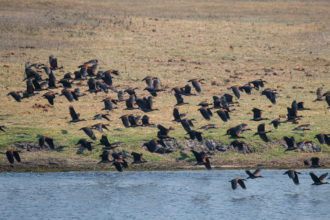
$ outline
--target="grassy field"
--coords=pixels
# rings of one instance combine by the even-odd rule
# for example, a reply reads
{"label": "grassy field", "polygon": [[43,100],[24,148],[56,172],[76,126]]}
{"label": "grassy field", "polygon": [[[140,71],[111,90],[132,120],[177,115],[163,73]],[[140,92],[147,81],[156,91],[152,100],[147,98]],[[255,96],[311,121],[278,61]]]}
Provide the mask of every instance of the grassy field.
{"label": "grassy field", "polygon": [[[54,0],[50,1],[6,1],[0,0],[0,124],[7,127],[6,133],[0,133],[0,151],[10,150],[10,144],[17,141],[30,142],[37,142],[37,135],[46,135],[54,138],[55,144],[67,146],[62,152],[43,151],[38,153],[24,152],[22,157],[27,161],[36,161],[52,158],[64,161],[69,164],[96,162],[101,151],[101,145],[92,151],[77,155],[75,145],[80,138],[87,137],[79,128],[97,123],[90,119],[103,108],[102,99],[108,96],[115,98],[115,93],[88,94],[72,104],[86,121],[69,125],[69,102],[63,97],[57,97],[53,108],[44,109],[32,108],[34,104],[47,104],[47,100],[41,97],[44,92],[18,103],[6,94],[13,90],[25,90],[24,65],[25,61],[47,63],[49,55],[54,55],[64,68],[62,72],[56,70],[55,74],[58,80],[66,73],[78,70],[77,66],[90,59],[99,59],[99,70],[116,69],[120,71],[120,76],[115,76],[114,85],[121,90],[131,87],[138,87],[137,93],[139,97],[149,96],[141,79],[148,75],[157,76],[165,90],[155,100],[155,107],[160,110],[148,113],[153,123],[177,128],[169,135],[182,140],[186,135],[180,124],[173,123],[172,110],[176,102],[171,89],[176,86],[184,86],[191,78],[204,78],[206,83],[202,85],[202,93],[195,97],[183,97],[191,104],[179,107],[180,112],[187,113],[187,117],[196,119],[195,127],[198,128],[209,123],[214,123],[219,128],[210,132],[204,132],[204,137],[227,143],[232,141],[227,137],[223,136],[228,128],[244,122],[253,130],[244,134],[247,142],[261,150],[265,145],[258,137],[253,135],[259,123],[251,121],[253,106],[264,110],[263,116],[272,119],[286,114],[286,107],[290,106],[293,100],[304,101],[309,111],[298,112],[303,117],[299,124],[309,123],[312,131],[298,132],[291,131],[298,125],[289,123],[283,124],[276,130],[266,124],[266,128],[275,130],[269,135],[271,140],[282,139],[284,135],[294,135],[297,141],[312,140],[319,144],[314,135],[318,133],[329,133],[329,112],[326,102],[312,102],[316,97],[315,92],[317,88],[322,87],[324,92],[330,90],[330,24],[330,1],[282,1],[242,0],[196,1],[192,0],[172,1],[142,0],[106,1],[77,0],[67,1]],[[267,81],[266,87],[277,89],[279,93],[276,106],[272,104],[255,89],[251,95],[242,94],[239,103],[229,122],[224,123],[215,115],[210,122],[203,119],[198,110],[198,103],[204,100],[211,102],[213,95],[221,96],[225,93],[233,94],[228,88],[234,85],[242,85],[259,77]],[[123,150],[143,152],[147,160],[158,162],[173,162],[179,157],[178,152],[164,156],[150,153],[140,147],[144,141],[154,138],[157,132],[157,128],[124,128],[119,118],[123,114],[145,115],[140,110],[128,111],[124,110],[124,103],[120,103],[117,109],[111,112],[111,130],[105,133],[113,141],[123,141]],[[321,154],[284,153],[282,148],[270,143],[265,150],[246,156],[230,152],[213,155],[213,162],[218,164],[255,163],[264,163],[276,161],[289,161],[306,158],[316,155],[329,165],[330,147],[323,145]],[[0,159],[0,164],[7,164],[4,154]],[[192,159],[191,153],[187,152],[187,162]],[[95,132],[98,138],[97,143],[102,134]]]}

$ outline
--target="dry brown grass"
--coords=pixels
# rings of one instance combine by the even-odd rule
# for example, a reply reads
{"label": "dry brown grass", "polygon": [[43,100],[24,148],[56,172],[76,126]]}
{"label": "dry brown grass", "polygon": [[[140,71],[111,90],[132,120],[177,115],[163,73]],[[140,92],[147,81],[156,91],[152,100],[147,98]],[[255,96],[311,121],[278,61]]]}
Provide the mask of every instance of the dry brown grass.
{"label": "dry brown grass", "polygon": [[[25,139],[36,140],[36,134],[54,136],[56,144],[72,145],[81,137],[86,136],[78,128],[95,123],[90,120],[76,124],[69,124],[68,102],[62,96],[55,99],[55,106],[46,112],[32,108],[34,103],[47,104],[46,100],[39,96],[17,103],[7,96],[8,91],[26,89],[23,81],[25,61],[46,63],[50,54],[54,55],[64,67],[64,72],[73,72],[81,62],[95,58],[100,61],[100,69],[118,69],[121,74],[113,83],[120,88],[135,86],[139,87],[138,96],[149,95],[141,90],[146,86],[140,80],[147,75],[158,76],[163,86],[170,88],[184,84],[191,78],[204,77],[206,81],[199,96],[184,98],[190,105],[180,107],[180,111],[188,113],[188,117],[197,119],[196,128],[208,123],[203,119],[197,110],[196,104],[203,100],[212,101],[212,95],[220,95],[232,92],[226,89],[233,85],[242,85],[253,79],[263,78],[268,82],[266,86],[279,89],[278,104],[273,105],[256,91],[250,96],[243,94],[232,120],[225,124],[216,116],[209,122],[218,124],[219,129],[213,133],[204,133],[209,137],[226,142],[230,141],[222,136],[225,130],[242,122],[248,122],[250,128],[254,131],[259,123],[248,121],[253,116],[249,113],[253,107],[259,107],[264,110],[264,116],[272,119],[286,113],[286,107],[290,105],[293,99],[305,102],[306,106],[313,109],[301,113],[304,117],[301,123],[311,123],[312,132],[294,133],[290,130],[296,125],[286,124],[270,135],[271,139],[278,139],[285,135],[294,135],[299,139],[312,139],[315,134],[321,132],[329,132],[329,113],[324,102],[313,103],[316,88],[323,87],[324,92],[330,89],[329,61],[330,53],[330,18],[328,1],[201,1],[158,1],[154,0],[136,1],[129,0],[125,1],[12,1],[0,1],[0,98],[1,106],[0,113],[1,123],[9,128],[7,133],[0,136],[0,146],[5,149],[10,142]],[[129,111],[121,111],[124,107],[120,104],[119,109],[111,113],[111,139],[123,141],[129,145],[128,149],[140,150],[137,146],[139,142],[156,136],[156,128],[125,129],[118,118]],[[155,107],[161,109],[148,114],[152,122],[177,127],[172,136],[183,139],[184,133],[180,125],[172,123],[172,111],[175,100],[169,89],[155,98]],[[82,96],[81,101],[72,104],[84,119],[89,119],[104,106],[100,101],[106,94]],[[261,145],[260,140],[248,133],[248,141]],[[74,155],[75,149],[69,149],[65,155]],[[306,71],[294,70],[298,66],[302,66]],[[98,152],[87,156],[96,159]],[[64,73],[56,71],[58,80]],[[128,112],[143,115],[139,110]],[[67,135],[62,134],[61,130],[70,131]],[[323,146],[324,151],[328,154],[329,148]],[[302,85],[304,89],[292,89]],[[115,131],[118,127],[123,131]]]}

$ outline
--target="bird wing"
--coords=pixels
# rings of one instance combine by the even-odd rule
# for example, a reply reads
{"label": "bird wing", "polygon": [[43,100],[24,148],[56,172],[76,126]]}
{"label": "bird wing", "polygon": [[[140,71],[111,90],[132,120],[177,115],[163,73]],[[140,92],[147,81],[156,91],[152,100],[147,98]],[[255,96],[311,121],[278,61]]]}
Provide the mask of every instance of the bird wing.
{"label": "bird wing", "polygon": [[266,134],[267,133],[259,133],[259,137],[265,142],[269,142],[269,140]]}
{"label": "bird wing", "polygon": [[326,177],[327,177],[328,173],[325,173],[323,174],[319,177],[319,179],[322,183]]}
{"label": "bird wing", "polygon": [[233,190],[235,190],[237,187],[237,181],[235,180],[231,180],[231,185]]}
{"label": "bird wing", "polygon": [[254,175],[248,170],[244,171],[250,176],[248,177],[254,177]]}
{"label": "bird wing", "polygon": [[9,162],[9,163],[13,164],[14,163],[14,159],[13,154],[11,151],[7,151],[6,154],[7,158]]}
{"label": "bird wing", "polygon": [[255,170],[253,174],[254,175],[256,176],[260,173],[261,169],[259,168]]}
{"label": "bird wing", "polygon": [[257,127],[258,133],[264,133],[265,131],[265,124],[263,124],[265,123],[258,125],[258,129]]}
{"label": "bird wing", "polygon": [[241,179],[239,179],[238,182],[243,189],[247,189],[246,188],[244,181]]}
{"label": "bird wing", "polygon": [[299,183],[298,175],[297,172],[294,171],[292,172],[293,176],[291,177],[294,183],[294,184],[298,185]]}
{"label": "bird wing", "polygon": [[73,121],[76,120],[80,119],[79,118],[74,109],[73,106],[70,106],[69,108],[71,117]]}
{"label": "bird wing", "polygon": [[321,182],[319,178],[312,172],[310,172],[310,175],[312,179],[314,182],[315,183],[320,183]]}

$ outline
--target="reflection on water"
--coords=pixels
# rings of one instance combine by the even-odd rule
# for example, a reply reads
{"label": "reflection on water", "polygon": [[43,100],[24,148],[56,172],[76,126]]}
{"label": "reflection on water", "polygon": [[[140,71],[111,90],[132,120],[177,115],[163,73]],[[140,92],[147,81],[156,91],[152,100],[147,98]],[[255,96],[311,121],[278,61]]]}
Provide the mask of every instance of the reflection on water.
{"label": "reflection on water", "polygon": [[[0,207],[1,219],[152,219],[279,219],[309,219],[330,219],[330,185],[312,186],[312,181],[309,175],[309,170],[303,170],[300,176],[300,185],[296,186],[286,175],[281,174],[285,171],[271,170],[262,170],[263,178],[246,181],[247,190],[239,188],[233,192],[229,180],[236,177],[246,177],[244,170],[204,170],[198,171],[132,172],[78,172],[56,173],[0,173],[0,193],[1,203]],[[330,170],[313,170],[319,175]]]}

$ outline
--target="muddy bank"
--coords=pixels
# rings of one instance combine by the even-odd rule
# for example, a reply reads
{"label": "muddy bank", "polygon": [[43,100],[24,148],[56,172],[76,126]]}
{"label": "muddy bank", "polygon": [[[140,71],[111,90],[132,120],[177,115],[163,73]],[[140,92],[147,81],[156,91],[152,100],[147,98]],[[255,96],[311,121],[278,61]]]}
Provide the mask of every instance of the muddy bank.
{"label": "muddy bank", "polygon": [[[55,159],[51,159],[52,162],[44,160],[16,163],[12,166],[3,161],[0,164],[0,172],[57,172],[80,171],[115,171],[115,168],[110,163],[104,164],[98,164],[98,161],[82,161],[70,164],[69,162]],[[256,161],[258,160],[242,161],[222,161],[212,160],[211,163],[213,169],[240,169],[260,167],[264,169],[285,169],[290,168],[301,169],[312,168],[311,165],[304,165],[304,159],[280,159],[282,160]],[[199,165],[195,166],[195,162],[175,161],[168,161],[164,162],[148,162],[141,164],[129,164],[129,168],[123,171],[154,171],[177,170],[192,170],[205,169],[205,167]],[[330,158],[323,158],[320,163],[322,165],[318,168],[330,168]]]}

